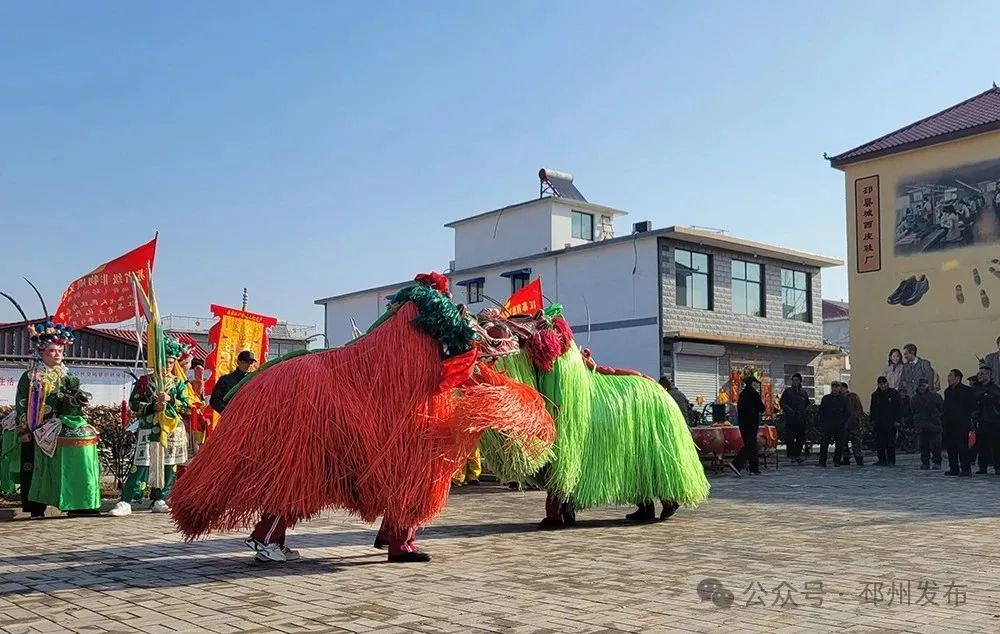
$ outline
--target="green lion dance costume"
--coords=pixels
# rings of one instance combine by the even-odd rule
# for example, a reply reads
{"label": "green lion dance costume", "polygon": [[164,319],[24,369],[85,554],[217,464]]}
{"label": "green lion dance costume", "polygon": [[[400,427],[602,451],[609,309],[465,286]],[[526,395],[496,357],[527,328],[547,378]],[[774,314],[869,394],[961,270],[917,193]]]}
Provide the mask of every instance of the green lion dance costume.
{"label": "green lion dance costume", "polygon": [[[710,488],[684,416],[668,393],[654,380],[635,371],[614,369],[596,365],[587,350],[579,350],[559,305],[553,305],[534,316],[503,317],[494,309],[479,313],[477,331],[483,341],[480,354],[492,359],[496,368],[505,371],[509,377],[536,388],[547,400],[558,432],[549,462],[533,479],[549,493],[541,529],[561,528],[575,523],[575,510],[606,504],[637,504],[640,509],[626,517],[644,522],[655,519],[653,500],[660,499],[664,504],[661,520],[671,516],[680,505],[695,506],[706,499]],[[489,433],[482,438],[486,463],[502,478],[523,468],[507,446],[504,452]]]}

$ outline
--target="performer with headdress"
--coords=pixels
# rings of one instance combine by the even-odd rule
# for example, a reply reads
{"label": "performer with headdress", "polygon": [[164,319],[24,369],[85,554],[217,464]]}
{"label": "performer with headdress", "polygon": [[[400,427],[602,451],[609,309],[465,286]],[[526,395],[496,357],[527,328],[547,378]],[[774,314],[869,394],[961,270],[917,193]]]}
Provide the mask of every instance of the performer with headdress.
{"label": "performer with headdress", "polygon": [[130,409],[139,420],[135,451],[130,474],[122,490],[122,498],[110,512],[113,517],[130,516],[133,504],[142,503],[147,494],[152,503],[151,510],[155,513],[166,513],[170,511],[166,500],[175,481],[178,467],[186,464],[188,453],[188,438],[182,419],[190,410],[189,387],[178,362],[190,352],[189,347],[168,336],[164,336],[164,343],[167,373],[157,381],[152,372],[141,377],[133,386],[129,402]]}
{"label": "performer with headdress", "polygon": [[17,388],[16,415],[21,446],[20,459],[20,476],[22,509],[34,519],[43,519],[47,506],[54,506],[72,515],[98,513],[100,506],[100,465],[97,448],[98,434],[82,415],[82,408],[90,401],[90,394],[80,389],[80,379],[69,374],[63,362],[64,346],[72,344],[75,335],[69,327],[48,321],[27,327],[35,356],[32,367],[22,375]]}

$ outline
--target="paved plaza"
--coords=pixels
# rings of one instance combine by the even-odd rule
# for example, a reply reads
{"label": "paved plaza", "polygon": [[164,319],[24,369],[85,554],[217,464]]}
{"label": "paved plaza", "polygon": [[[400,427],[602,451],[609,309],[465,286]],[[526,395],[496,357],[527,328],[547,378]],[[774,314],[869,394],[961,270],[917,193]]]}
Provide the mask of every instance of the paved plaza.
{"label": "paved plaza", "polygon": [[582,513],[578,529],[555,533],[534,530],[543,508],[544,494],[514,492],[490,485],[454,494],[445,512],[421,534],[420,545],[435,556],[431,564],[386,564],[384,553],[371,548],[374,528],[335,512],[301,526],[291,534],[289,545],[302,550],[303,560],[282,566],[254,564],[239,535],[222,535],[194,545],[181,542],[166,516],[138,513],[129,518],[54,519],[0,523],[0,630],[7,632],[625,632],[649,631],[730,632],[893,632],[1000,631],[1000,476],[946,478],[938,471],[919,471],[910,456],[897,468],[785,466],[755,478],[713,477],[713,498],[698,510],[683,510],[667,522],[633,527],[620,519],[627,509],[603,508]]}

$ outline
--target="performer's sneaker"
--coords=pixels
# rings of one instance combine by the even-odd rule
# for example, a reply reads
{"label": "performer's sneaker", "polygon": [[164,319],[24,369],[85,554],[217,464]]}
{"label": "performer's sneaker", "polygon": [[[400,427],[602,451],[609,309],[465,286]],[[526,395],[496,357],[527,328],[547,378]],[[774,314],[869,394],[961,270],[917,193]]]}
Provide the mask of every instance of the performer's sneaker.
{"label": "performer's sneaker", "polygon": [[120,501],[109,511],[108,515],[115,517],[121,517],[128,516],[132,514],[132,508],[130,503],[122,501]]}
{"label": "performer's sneaker", "polygon": [[251,537],[244,540],[244,544],[249,548],[255,552],[259,552],[267,547],[267,545]]}
{"label": "performer's sneaker", "polygon": [[151,507],[151,513],[170,513],[170,508],[164,500],[156,500]]}
{"label": "performer's sneaker", "polygon": [[427,562],[431,561],[431,556],[426,553],[418,551],[409,551],[393,555],[393,554],[388,555],[388,561],[392,563],[412,563]]}
{"label": "performer's sneaker", "polygon": [[258,551],[255,557],[255,561],[266,562],[273,562],[282,563],[288,560],[287,559],[281,546],[277,544],[268,544],[265,547]]}
{"label": "performer's sneaker", "polygon": [[284,556],[286,561],[295,561],[300,559],[300,555],[299,551],[291,549],[285,546],[281,546],[281,551]]}

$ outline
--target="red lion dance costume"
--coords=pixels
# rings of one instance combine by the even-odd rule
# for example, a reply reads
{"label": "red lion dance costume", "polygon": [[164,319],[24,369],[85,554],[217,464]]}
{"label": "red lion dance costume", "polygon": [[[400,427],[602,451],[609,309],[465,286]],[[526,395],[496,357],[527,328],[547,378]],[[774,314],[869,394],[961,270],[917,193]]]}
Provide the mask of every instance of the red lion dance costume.
{"label": "red lion dance costume", "polygon": [[417,277],[417,284],[399,292],[385,314],[361,337],[342,348],[297,353],[267,364],[230,392],[230,402],[210,441],[202,447],[172,491],[171,512],[175,523],[188,540],[249,525],[263,516],[257,530],[272,534],[331,507],[342,508],[370,522],[383,515],[381,538],[388,542],[390,561],[426,561],[428,556],[414,551],[412,528],[426,524],[440,512],[447,499],[451,476],[475,447],[483,431],[490,428],[520,447],[533,447],[540,455],[551,447],[556,431],[540,394],[477,362],[474,334],[464,310],[449,301],[446,278],[434,273]]}

